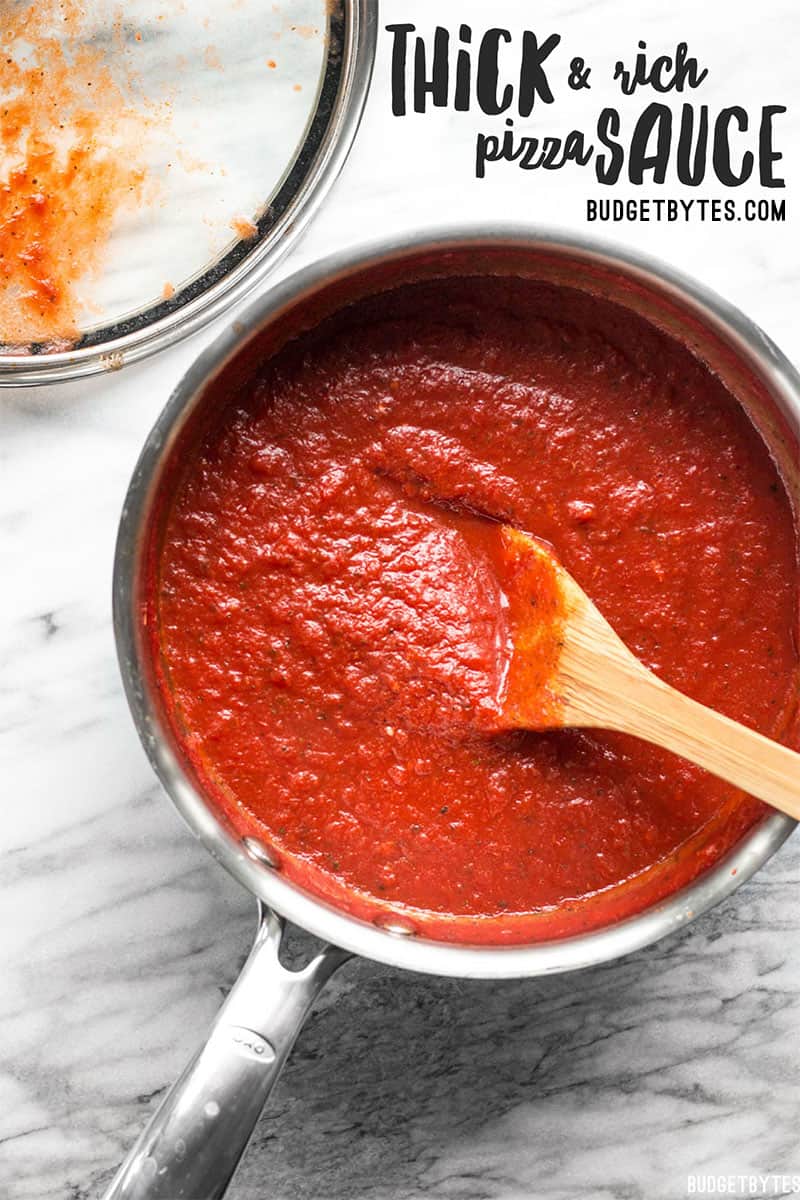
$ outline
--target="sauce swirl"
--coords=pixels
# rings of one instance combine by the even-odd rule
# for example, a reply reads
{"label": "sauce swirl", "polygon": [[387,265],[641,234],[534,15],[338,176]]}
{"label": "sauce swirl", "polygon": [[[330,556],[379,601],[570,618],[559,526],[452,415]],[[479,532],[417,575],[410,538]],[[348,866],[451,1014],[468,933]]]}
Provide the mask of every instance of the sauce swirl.
{"label": "sauce swirl", "polygon": [[[256,833],[274,846],[288,877],[361,917],[402,910],[432,937],[470,942],[521,942],[579,933],[636,912],[686,882],[731,846],[762,812],[761,805],[674,756],[622,735],[588,730],[491,734],[509,633],[509,610],[481,532],[499,518],[546,540],[637,656],[672,685],[769,735],[796,742],[798,581],[795,524],[785,489],[764,442],[737,401],[688,350],[622,308],[574,291],[516,280],[483,278],[420,283],[356,305],[280,352],[234,395],[220,395],[217,416],[187,461],[168,501],[157,559],[152,621],[165,701],[194,768],[241,833]],[[437,505],[420,493],[420,479],[436,493]]]}

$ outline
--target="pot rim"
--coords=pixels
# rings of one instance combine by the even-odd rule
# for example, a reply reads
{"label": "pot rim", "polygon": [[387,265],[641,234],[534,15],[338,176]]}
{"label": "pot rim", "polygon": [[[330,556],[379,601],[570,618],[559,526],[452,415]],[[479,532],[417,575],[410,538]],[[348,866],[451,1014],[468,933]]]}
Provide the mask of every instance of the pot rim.
{"label": "pot rim", "polygon": [[118,657],[127,699],[143,746],[163,786],[191,830],[234,877],[269,906],[319,938],[386,964],[432,974],[477,978],[532,976],[575,970],[608,961],[641,948],[682,927],[732,893],[773,855],[796,826],[792,819],[777,812],[767,816],[746,833],[739,843],[710,869],[660,903],[615,924],[591,932],[529,945],[485,946],[439,942],[360,920],[290,883],[261,856],[224,826],[189,778],[173,750],[145,680],[137,590],[146,524],[161,468],[177,433],[208,385],[258,332],[329,285],[374,265],[396,263],[425,251],[426,255],[473,248],[517,248],[524,253],[540,249],[616,269],[625,277],[653,286],[726,341],[758,374],[800,437],[800,376],[773,342],[741,312],[706,287],[650,257],[614,244],[561,231],[520,224],[461,223],[356,243],[301,268],[264,293],[194,361],[170,397],[144,444],[124,502],[116,547],[113,584],[114,626]]}

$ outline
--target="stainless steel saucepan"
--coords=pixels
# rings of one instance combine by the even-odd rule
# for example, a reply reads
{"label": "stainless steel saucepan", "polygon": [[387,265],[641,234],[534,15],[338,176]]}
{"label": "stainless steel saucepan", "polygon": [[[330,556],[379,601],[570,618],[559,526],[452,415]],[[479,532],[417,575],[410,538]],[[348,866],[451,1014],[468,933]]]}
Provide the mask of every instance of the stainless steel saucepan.
{"label": "stainless steel saucepan", "polygon": [[[632,918],[585,935],[528,946],[476,946],[434,943],[403,921],[379,925],[360,921],[289,883],[268,846],[251,838],[241,839],[203,791],[165,720],[143,624],[146,552],[160,500],[188,430],[200,419],[214,382],[245,377],[250,366],[349,301],[411,280],[444,275],[518,275],[573,286],[617,301],[687,343],[727,384],[761,428],[797,504],[800,493],[800,377],[767,337],[738,311],[696,284],[645,258],[584,239],[522,227],[474,227],[418,233],[344,251],[304,268],[265,294],[198,359],[175,391],[148,438],[135,470],[121,517],[114,573],[114,618],[122,676],[137,729],[158,776],[187,824],[217,859],[259,900],[260,920],[253,950],[203,1045],[156,1112],[107,1191],[107,1200],[209,1200],[223,1195],[264,1105],[319,989],[351,953],[399,967],[448,976],[503,978],[571,971],[625,955],[681,927],[735,890],[773,854],[794,827],[790,818],[774,813],[753,827],[729,855],[677,894]],[[329,943],[303,971],[291,972],[281,965],[278,954],[284,917]]]}

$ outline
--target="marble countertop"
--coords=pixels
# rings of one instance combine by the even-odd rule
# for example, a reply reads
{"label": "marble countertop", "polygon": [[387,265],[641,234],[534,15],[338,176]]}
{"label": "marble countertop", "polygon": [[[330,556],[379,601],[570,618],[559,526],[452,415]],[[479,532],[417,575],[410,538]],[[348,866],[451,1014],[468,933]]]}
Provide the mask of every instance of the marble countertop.
{"label": "marble countertop", "polygon": [[[254,904],[188,834],[154,779],[135,735],[118,678],[110,616],[110,567],[120,504],[142,440],[178,377],[224,322],[154,360],[95,381],[0,393],[0,640],[0,766],[4,814],[0,838],[0,1196],[9,1200],[86,1200],[99,1194],[154,1105],[196,1047],[246,955],[255,921]],[[232,1200],[413,1200],[516,1200],[528,1196],[666,1200],[687,1194],[687,1175],[800,1172],[796,1127],[800,1072],[800,840],[794,838],[739,892],[685,931],[623,961],[570,976],[494,983],[431,979],[357,960],[342,968],[313,1010],[229,1193]],[[591,179],[571,172],[525,173],[510,165],[473,179],[473,146],[481,115],[446,111],[393,119],[389,99],[389,38],[384,32],[363,127],[340,180],[309,232],[279,268],[279,275],[362,236],[419,227],[432,219],[519,219],[583,230],[644,248],[699,278],[745,309],[796,359],[800,242],[791,189],[796,162],[786,154],[788,221],[783,224],[632,224],[589,228],[583,216]],[[496,0],[489,19],[479,0],[385,0],[380,21],[494,24],[558,32],[608,75],[618,52],[633,52],[639,36],[666,49],[688,39],[710,68],[708,103],[794,104],[798,96],[792,48],[800,48],[800,10],[789,0],[696,6],[692,0],[549,0],[546,5]],[[786,118],[784,145],[800,145],[797,104]]]}

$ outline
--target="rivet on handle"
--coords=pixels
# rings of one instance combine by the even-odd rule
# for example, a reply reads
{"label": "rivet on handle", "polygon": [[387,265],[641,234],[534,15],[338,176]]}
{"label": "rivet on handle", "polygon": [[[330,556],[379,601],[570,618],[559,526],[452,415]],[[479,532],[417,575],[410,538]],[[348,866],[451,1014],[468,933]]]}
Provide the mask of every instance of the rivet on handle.
{"label": "rivet on handle", "polygon": [[417,931],[411,922],[393,915],[382,915],[374,918],[374,924],[386,932],[394,936],[403,937],[415,936]]}
{"label": "rivet on handle", "polygon": [[249,836],[242,839],[242,844],[250,857],[267,866],[276,870],[280,869],[280,864],[275,854],[259,840]]}

